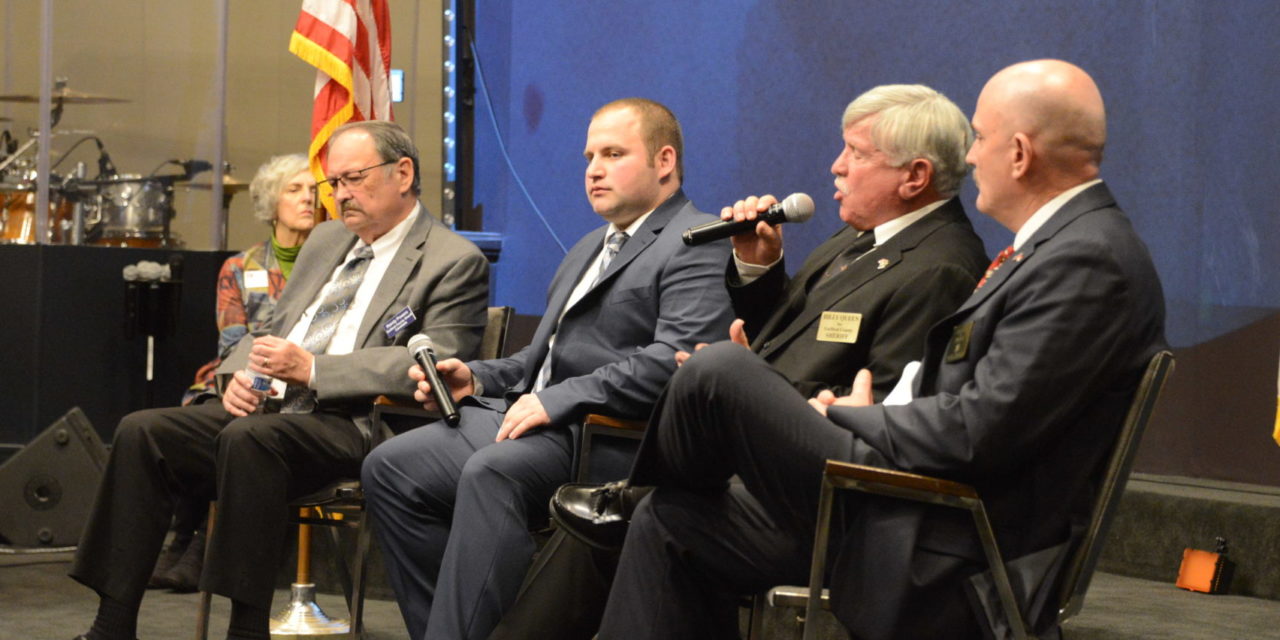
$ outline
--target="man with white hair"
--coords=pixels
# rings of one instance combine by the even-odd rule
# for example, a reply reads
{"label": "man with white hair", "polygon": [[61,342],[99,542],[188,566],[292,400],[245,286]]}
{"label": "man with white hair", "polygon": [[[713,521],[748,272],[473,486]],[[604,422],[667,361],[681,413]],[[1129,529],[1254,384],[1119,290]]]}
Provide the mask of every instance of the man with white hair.
{"label": "man with white hair", "polygon": [[[806,582],[822,465],[830,458],[951,479],[973,485],[984,499],[999,546],[1026,594],[1053,593],[1055,572],[1080,537],[1103,466],[1148,361],[1163,346],[1164,297],[1148,251],[1098,175],[1105,135],[1105,113],[1099,90],[1086,72],[1064,61],[1040,60],[1011,66],[995,75],[981,92],[973,120],[976,140],[968,155],[979,189],[978,208],[1016,234],[1011,247],[1001,252],[969,299],[930,330],[909,403],[871,405],[870,375],[861,372],[849,397],[825,392],[807,401],[758,358],[733,345],[716,344],[694,355],[675,375],[656,408],[630,482],[657,486],[634,510],[599,638],[736,638],[736,594],[757,593],[774,585]],[[830,536],[836,553],[829,571],[833,612],[860,639],[984,637],[1000,624],[982,608],[985,561],[971,520],[962,511],[860,494],[839,502]],[[1058,637],[1054,598],[1027,596],[1023,612],[1038,637]]]}

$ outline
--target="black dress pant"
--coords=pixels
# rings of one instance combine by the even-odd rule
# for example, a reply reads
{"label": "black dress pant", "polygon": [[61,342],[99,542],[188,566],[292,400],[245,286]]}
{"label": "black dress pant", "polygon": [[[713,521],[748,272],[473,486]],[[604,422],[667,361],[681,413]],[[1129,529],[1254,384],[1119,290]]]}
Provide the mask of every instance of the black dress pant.
{"label": "black dress pant", "polygon": [[[737,596],[755,593],[779,584],[805,584],[824,460],[847,456],[853,445],[852,435],[815,412],[785,378],[753,353],[729,342],[704,348],[680,368],[660,398],[632,473],[631,483],[658,487],[640,503],[634,514],[600,629],[600,638],[737,638]],[[735,474],[741,478],[742,485],[728,482]]]}
{"label": "black dress pant", "polygon": [[219,507],[199,588],[262,608],[270,607],[275,572],[288,534],[287,502],[338,478],[359,476],[360,463],[367,449],[367,438],[346,414],[334,412],[303,414],[263,414],[234,419],[217,401],[200,405],[139,411],[126,416],[118,426],[100,491],[79,545],[70,575],[90,588],[122,602],[140,602],[179,498],[218,500]]}

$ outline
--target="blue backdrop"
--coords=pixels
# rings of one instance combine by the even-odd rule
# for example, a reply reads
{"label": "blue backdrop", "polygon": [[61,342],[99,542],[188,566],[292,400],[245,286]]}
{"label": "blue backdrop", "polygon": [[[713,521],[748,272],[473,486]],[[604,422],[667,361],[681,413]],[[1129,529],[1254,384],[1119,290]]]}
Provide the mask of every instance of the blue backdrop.
{"label": "blue backdrop", "polygon": [[[477,49],[490,96],[477,98],[476,203],[483,206],[486,230],[504,233],[504,249],[496,270],[494,300],[530,315],[543,312],[545,288],[562,255],[550,231],[567,246],[601,222],[584,201],[581,153],[590,114],[608,100],[637,94],[668,104],[683,122],[686,139],[686,193],[704,210],[713,211],[747,193],[808,191],[820,205],[813,221],[786,229],[787,252],[801,258],[838,227],[829,168],[840,146],[839,118],[845,104],[862,91],[882,83],[923,83],[941,90],[969,114],[988,76],[1012,62],[1039,57],[1065,58],[1091,71],[1101,87],[1109,111],[1109,140],[1102,172],[1153,252],[1169,300],[1169,340],[1178,347],[1198,344],[1273,313],[1280,296],[1274,240],[1280,236],[1276,160],[1280,112],[1270,99],[1280,93],[1280,3],[1269,1],[1118,0],[1053,2],[761,0],[610,2],[567,0],[510,3],[478,1]],[[975,211],[971,182],[961,195],[991,254],[1008,244],[1012,234]],[[552,231],[543,226],[501,158],[502,143]]]}

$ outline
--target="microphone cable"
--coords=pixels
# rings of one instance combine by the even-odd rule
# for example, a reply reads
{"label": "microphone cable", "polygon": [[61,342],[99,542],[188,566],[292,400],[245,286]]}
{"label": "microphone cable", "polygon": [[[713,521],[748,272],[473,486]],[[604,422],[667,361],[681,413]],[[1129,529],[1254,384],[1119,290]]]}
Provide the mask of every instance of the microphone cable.
{"label": "microphone cable", "polygon": [[509,169],[512,176],[537,216],[561,250],[563,254],[567,254],[567,249],[536,204],[516,169],[508,153],[497,122],[492,100],[489,94],[482,70],[480,60],[473,36],[468,32],[468,44],[474,60],[477,81],[488,107],[487,111],[497,142],[497,146]]}

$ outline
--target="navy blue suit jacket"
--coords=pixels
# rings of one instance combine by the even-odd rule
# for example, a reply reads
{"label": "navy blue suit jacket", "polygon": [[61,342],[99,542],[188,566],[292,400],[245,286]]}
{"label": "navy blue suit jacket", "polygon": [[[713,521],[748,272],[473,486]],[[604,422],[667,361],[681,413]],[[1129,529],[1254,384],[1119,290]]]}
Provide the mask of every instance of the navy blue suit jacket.
{"label": "navy blue suit jacket", "polygon": [[555,427],[576,424],[588,413],[597,412],[625,418],[646,419],[658,395],[675,370],[674,353],[678,350],[692,351],[694,344],[723,339],[733,318],[728,295],[723,284],[724,265],[729,256],[730,244],[724,240],[690,248],[682,243],[681,234],[687,227],[717,219],[698,210],[679,190],[650,215],[609,264],[601,280],[560,318],[573,288],[602,249],[607,225],[592,231],[572,247],[558,269],[548,290],[547,307],[529,346],[507,358],[467,363],[488,396],[477,400],[502,412],[521,394],[529,392],[547,354],[551,338],[555,334],[555,355],[549,384],[537,394]]}
{"label": "navy blue suit jacket", "polygon": [[[848,460],[946,478],[974,485],[985,502],[1006,562],[1033,587],[1051,575],[1082,532],[1095,496],[1100,473],[1148,360],[1164,345],[1164,296],[1148,252],[1104,184],[1095,185],[1072,198],[956,311],[931,329],[912,402],[903,406],[833,407],[828,417],[855,434]],[[836,613],[857,637],[918,637],[965,621],[947,617],[966,611],[986,624],[983,613],[969,608],[976,594],[968,581],[985,566],[971,518],[963,511],[870,498],[849,512],[832,580]],[[1052,619],[1056,604],[1046,590],[1026,596],[1034,603],[1030,618],[1042,632]]]}

